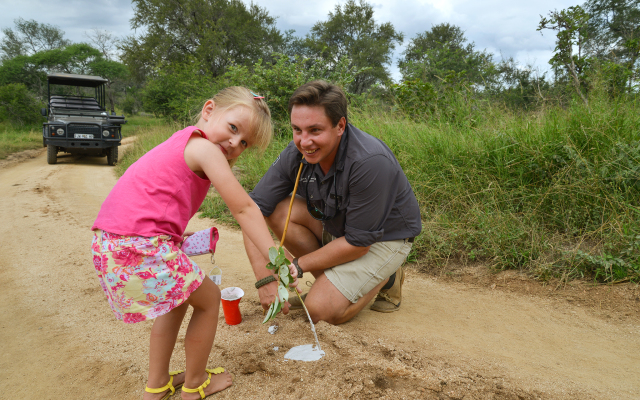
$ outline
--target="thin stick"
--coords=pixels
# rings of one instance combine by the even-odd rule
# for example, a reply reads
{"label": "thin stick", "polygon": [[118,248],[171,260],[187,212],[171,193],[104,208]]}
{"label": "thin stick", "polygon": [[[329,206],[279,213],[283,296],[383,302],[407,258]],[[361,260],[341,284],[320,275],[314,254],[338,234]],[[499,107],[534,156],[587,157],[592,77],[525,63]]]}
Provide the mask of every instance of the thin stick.
{"label": "thin stick", "polygon": [[[280,247],[284,247],[284,242],[286,235],[291,214],[294,200],[303,167],[303,163],[301,161],[294,188],[291,199],[287,215],[283,232],[282,238],[280,242]],[[300,300],[308,316],[309,314],[305,304],[296,288],[295,292]],[[303,158],[304,160],[304,155]]]}
{"label": "thin stick", "polygon": [[303,167],[303,165],[302,161],[301,161],[294,188],[291,198],[290,204],[288,209],[288,213],[286,219],[285,225],[282,237],[280,244],[280,248],[284,246],[284,242],[286,235],[291,214],[293,204],[297,190],[298,185]]}
{"label": "thin stick", "polygon": [[[283,232],[282,238],[280,242],[280,247],[284,247],[284,239],[285,239],[292,210],[294,200],[303,167],[303,162],[301,161],[299,169],[294,186],[294,189],[292,194],[287,216],[286,218],[285,225]],[[263,308],[263,315],[266,314],[267,310]],[[297,290],[294,291],[298,294],[298,297],[302,300],[299,295]],[[307,309],[303,302],[305,310]],[[304,160],[304,155],[303,158]]]}

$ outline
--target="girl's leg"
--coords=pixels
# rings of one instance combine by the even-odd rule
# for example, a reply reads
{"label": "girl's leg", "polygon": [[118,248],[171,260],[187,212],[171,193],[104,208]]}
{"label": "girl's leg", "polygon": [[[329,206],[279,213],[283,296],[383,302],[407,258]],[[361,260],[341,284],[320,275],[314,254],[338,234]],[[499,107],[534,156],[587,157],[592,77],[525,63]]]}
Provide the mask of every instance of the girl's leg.
{"label": "girl's leg", "polygon": [[[194,389],[203,384],[209,375],[205,372],[209,355],[211,351],[217,327],[220,302],[220,290],[210,279],[205,278],[201,285],[189,297],[188,302],[193,308],[193,314],[188,326],[185,338],[186,366],[186,373],[184,387]],[[212,375],[211,382],[204,391],[207,395],[224,389],[232,384],[231,375],[227,371],[217,375]],[[181,395],[183,399],[200,399],[200,395],[196,393],[187,393],[183,391]]]}
{"label": "girl's leg", "polygon": [[[170,311],[170,312],[155,319],[151,332],[150,338],[149,361],[149,371],[147,387],[152,388],[160,388],[166,385],[170,379],[169,372],[169,366],[170,360],[181,324],[188,307],[186,302],[180,306]],[[143,399],[150,399],[162,398],[166,392],[158,394],[152,394],[145,391]],[[184,382],[184,373],[174,377],[173,386]]]}

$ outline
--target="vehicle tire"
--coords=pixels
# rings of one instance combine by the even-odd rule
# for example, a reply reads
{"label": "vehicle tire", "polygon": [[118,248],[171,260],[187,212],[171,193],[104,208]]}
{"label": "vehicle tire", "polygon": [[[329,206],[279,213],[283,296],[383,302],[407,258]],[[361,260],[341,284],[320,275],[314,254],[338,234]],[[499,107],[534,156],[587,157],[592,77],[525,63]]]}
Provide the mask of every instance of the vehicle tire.
{"label": "vehicle tire", "polygon": [[49,145],[47,145],[47,160],[48,164],[56,164],[57,162],[57,154],[58,150],[57,146]]}
{"label": "vehicle tire", "polygon": [[107,159],[108,165],[113,166],[117,165],[118,157],[118,148],[119,147],[115,146],[110,148],[107,151]]}

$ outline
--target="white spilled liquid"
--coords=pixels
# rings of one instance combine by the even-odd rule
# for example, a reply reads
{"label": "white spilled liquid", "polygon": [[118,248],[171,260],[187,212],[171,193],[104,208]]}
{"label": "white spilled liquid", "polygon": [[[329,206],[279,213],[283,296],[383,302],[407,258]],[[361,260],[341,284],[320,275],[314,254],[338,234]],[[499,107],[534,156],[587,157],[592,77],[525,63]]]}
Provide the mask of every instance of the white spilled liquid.
{"label": "white spilled liquid", "polygon": [[302,345],[291,348],[285,355],[284,358],[286,359],[302,361],[316,361],[321,359],[326,353],[315,346],[311,344],[306,345]]}

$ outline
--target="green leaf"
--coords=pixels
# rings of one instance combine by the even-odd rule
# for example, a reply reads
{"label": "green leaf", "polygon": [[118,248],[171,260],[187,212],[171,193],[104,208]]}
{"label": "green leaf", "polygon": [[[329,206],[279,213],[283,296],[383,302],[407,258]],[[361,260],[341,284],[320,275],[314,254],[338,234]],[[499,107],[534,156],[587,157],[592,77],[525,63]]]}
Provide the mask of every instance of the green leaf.
{"label": "green leaf", "polygon": [[284,265],[281,265],[279,269],[278,274],[284,285],[288,286],[292,281],[292,278],[290,274],[288,266]]}
{"label": "green leaf", "polygon": [[276,264],[279,265],[285,264],[287,261],[286,256],[283,254],[279,254],[276,259]]}
{"label": "green leaf", "polygon": [[288,301],[289,295],[288,291],[286,287],[282,285],[279,285],[278,288],[278,293],[280,300],[281,304],[282,304],[287,301]]}
{"label": "green leaf", "polygon": [[278,263],[276,263],[276,259],[278,255],[278,251],[275,247],[271,247],[269,250],[269,256],[270,262],[276,265],[277,267]]}
{"label": "green leaf", "polygon": [[281,247],[277,249],[273,247],[269,249],[270,264],[269,262],[266,267],[275,271],[279,277],[278,288],[278,296],[271,305],[263,322],[264,323],[276,317],[277,314],[281,311],[284,304],[289,298],[288,288],[289,284],[293,282],[293,278],[290,273],[288,266],[289,262],[286,258],[284,248]]}
{"label": "green leaf", "polygon": [[277,313],[278,312],[273,312],[275,311],[278,303],[277,298],[271,305],[269,308],[265,318],[263,321],[263,324],[274,318]]}

